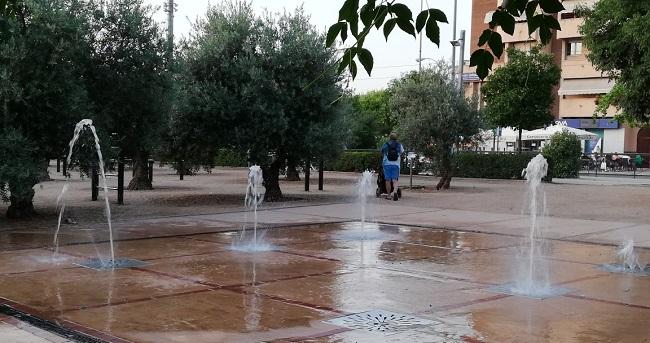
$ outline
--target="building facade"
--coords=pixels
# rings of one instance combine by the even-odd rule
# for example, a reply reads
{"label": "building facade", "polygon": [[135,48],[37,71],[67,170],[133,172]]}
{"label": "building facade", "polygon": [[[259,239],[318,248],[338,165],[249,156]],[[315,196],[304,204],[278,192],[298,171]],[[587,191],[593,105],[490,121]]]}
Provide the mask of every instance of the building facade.
{"label": "building facade", "polygon": [[[551,53],[562,70],[560,84],[554,91],[556,99],[550,110],[558,123],[592,132],[598,135],[600,139],[583,143],[585,153],[596,152],[612,153],[617,152],[650,152],[650,130],[642,130],[626,127],[614,119],[617,110],[612,107],[608,109],[607,115],[596,120],[593,119],[599,97],[609,92],[613,86],[613,82],[594,68],[587,58],[588,50],[583,46],[579,28],[583,21],[574,11],[579,4],[588,6],[598,0],[563,0],[564,9],[557,17],[563,30],[555,32],[551,41],[545,48],[546,52]],[[487,28],[493,12],[500,0],[473,0],[471,38],[470,44],[472,52],[478,48],[478,40],[483,30]],[[507,48],[513,47],[517,49],[526,50],[540,42],[536,33],[529,35],[525,16],[517,20],[514,34],[511,36],[498,29]],[[466,96],[480,95],[481,81],[469,77],[466,81]],[[494,69],[507,62],[508,57],[505,52],[500,60],[495,61]]]}

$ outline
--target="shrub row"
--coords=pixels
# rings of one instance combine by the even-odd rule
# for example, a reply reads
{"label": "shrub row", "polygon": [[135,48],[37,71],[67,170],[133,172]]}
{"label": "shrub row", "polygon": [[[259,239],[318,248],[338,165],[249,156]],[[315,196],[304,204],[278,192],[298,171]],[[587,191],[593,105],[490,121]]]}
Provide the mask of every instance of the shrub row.
{"label": "shrub row", "polygon": [[230,149],[220,149],[215,157],[215,166],[230,167],[244,167],[248,166],[245,154],[239,153],[238,151]]}
{"label": "shrub row", "polygon": [[362,172],[366,170],[371,170],[378,171],[381,164],[381,153],[378,151],[345,151],[336,159],[325,163],[325,169],[331,171],[354,172]]}
{"label": "shrub row", "polygon": [[455,155],[454,159],[455,165],[455,176],[459,177],[474,178],[505,179],[517,179],[522,177],[522,170],[525,169],[528,163],[536,154],[530,153],[515,153],[509,154],[501,153],[495,154],[475,153],[465,152]]}

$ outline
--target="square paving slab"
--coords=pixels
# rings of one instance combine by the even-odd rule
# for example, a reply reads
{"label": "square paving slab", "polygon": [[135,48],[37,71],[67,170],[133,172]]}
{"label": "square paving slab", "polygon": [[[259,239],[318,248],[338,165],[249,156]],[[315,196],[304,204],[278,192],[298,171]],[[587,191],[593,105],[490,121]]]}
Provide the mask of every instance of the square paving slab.
{"label": "square paving slab", "polygon": [[[549,240],[544,258],[551,285],[571,289],[567,295],[540,300],[491,292],[490,287],[514,281],[522,276],[522,238],[505,235],[366,223],[318,224],[262,229],[258,232],[270,246],[269,252],[232,251],[231,243],[239,237],[239,231],[224,232],[223,224],[202,217],[185,222],[180,218],[131,223],[117,231],[116,257],[144,260],[147,264],[136,268],[102,271],[78,267],[76,263],[100,255],[107,256],[108,243],[92,244],[86,240],[90,231],[75,231],[65,227],[60,255],[46,249],[27,249],[31,245],[51,244],[51,235],[30,230],[6,234],[9,244],[25,247],[0,251],[0,302],[57,325],[111,342],[358,342],[650,342],[650,278],[608,273],[596,268],[599,263],[615,263],[616,247],[559,240]],[[463,217],[460,211],[444,210],[442,219],[470,225],[509,221],[508,215]],[[380,323],[340,326],[335,319],[348,315],[389,312],[396,314]],[[405,324],[400,318],[420,318],[418,324],[383,333],[363,328]],[[290,221],[279,212],[267,217],[277,222]],[[650,263],[648,251],[639,249],[641,263]],[[305,210],[292,215],[307,217],[319,215]],[[409,219],[434,213],[404,213]],[[21,333],[6,327],[5,335]],[[103,238],[102,230],[90,232]]]}

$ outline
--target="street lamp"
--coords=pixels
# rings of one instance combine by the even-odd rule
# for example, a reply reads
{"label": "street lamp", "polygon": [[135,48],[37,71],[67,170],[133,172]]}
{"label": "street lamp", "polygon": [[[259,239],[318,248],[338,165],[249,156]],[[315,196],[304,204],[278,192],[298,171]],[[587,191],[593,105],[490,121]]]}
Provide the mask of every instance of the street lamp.
{"label": "street lamp", "polygon": [[[462,76],[463,74],[464,60],[465,38],[465,30],[461,30],[460,34],[460,38],[457,40],[452,40],[450,43],[455,47],[460,47],[459,60],[459,66],[460,70],[459,75],[459,89],[462,93],[463,89],[463,80]],[[453,70],[453,75],[454,75],[453,79],[455,79],[455,76],[456,70]]]}
{"label": "street lamp", "polygon": [[428,60],[435,61],[435,59],[431,58],[423,58],[421,57],[416,59],[416,62],[418,62],[419,70],[420,73],[422,69],[422,61]]}

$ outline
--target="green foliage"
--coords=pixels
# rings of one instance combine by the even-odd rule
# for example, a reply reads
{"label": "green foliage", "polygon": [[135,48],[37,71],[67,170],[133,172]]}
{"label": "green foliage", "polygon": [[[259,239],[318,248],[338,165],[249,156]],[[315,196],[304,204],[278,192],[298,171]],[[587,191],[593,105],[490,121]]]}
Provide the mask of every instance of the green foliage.
{"label": "green foliage", "polygon": [[471,142],[478,132],[482,122],[481,114],[475,101],[468,101],[459,91],[455,82],[451,79],[450,67],[441,61],[431,69],[426,69],[419,73],[410,73],[390,84],[391,99],[390,104],[393,111],[399,119],[400,139],[406,146],[413,150],[428,152],[429,156],[440,166],[444,174],[444,182],[438,186],[448,188],[452,173],[451,162],[451,154],[454,147]]}
{"label": "green foliage", "polygon": [[371,170],[378,171],[381,167],[382,155],[378,150],[376,151],[345,151],[336,159],[327,161],[325,164],[325,169],[330,171],[353,172],[362,172],[366,170]]}
{"label": "green foliage", "polygon": [[523,170],[535,155],[531,153],[489,153],[491,154],[464,152],[466,153],[460,153],[454,156],[454,165],[456,176],[470,178],[505,179],[521,179]]}
{"label": "green foliage", "polygon": [[561,178],[577,178],[580,168],[580,158],[582,154],[580,142],[574,133],[566,132],[558,132],[552,136],[549,144],[542,149],[542,153],[549,162],[549,173],[552,177]]}
{"label": "green foliage", "polygon": [[294,160],[333,157],[342,149],[346,139],[343,118],[344,105],[339,101],[343,92],[339,84],[341,78],[336,72],[335,51],[322,45],[325,38],[310,25],[308,18],[299,8],[295,13],[280,15],[269,15],[263,19],[256,16],[250,4],[242,2],[226,2],[210,8],[205,18],[198,21],[190,40],[184,42],[180,53],[182,58],[180,100],[178,111],[174,113],[170,127],[174,150],[177,155],[212,159],[217,148],[226,147],[248,152],[251,162],[263,166],[266,182],[268,196],[279,197],[280,193],[277,175],[281,166],[290,154]]}
{"label": "green foliage", "polygon": [[385,89],[378,91],[372,91],[362,95],[356,95],[351,98],[352,110],[349,114],[347,119],[349,123],[348,125],[351,129],[350,141],[348,143],[348,147],[354,149],[373,149],[378,147],[378,141],[383,140],[396,127],[396,121],[391,112],[389,106],[389,94]]}
{"label": "green foliage", "polygon": [[34,193],[32,187],[39,182],[39,177],[42,171],[42,167],[38,162],[38,151],[29,139],[21,134],[18,130],[12,129],[7,129],[0,132],[0,169],[0,200],[6,202],[18,200],[22,201],[27,200],[31,201]]}
{"label": "green foliage", "polygon": [[582,7],[579,12],[585,19],[584,23],[580,28],[580,32],[583,36],[583,41],[589,52],[587,56],[596,68],[616,80],[617,85],[612,91],[599,105],[600,114],[607,110],[608,105],[613,105],[623,112],[618,118],[634,126],[641,126],[650,124],[650,74],[650,53],[650,31],[646,28],[650,27],[650,1],[641,1],[600,0],[590,8]]}
{"label": "green foliage", "polygon": [[541,47],[537,45],[528,52],[520,51],[512,48],[508,50],[508,62],[502,67],[495,70],[481,90],[486,101],[485,114],[486,118],[492,125],[504,127],[510,126],[518,129],[531,130],[552,122],[553,117],[550,111],[550,106],[554,100],[553,87],[559,83],[560,77],[560,69],[555,63],[552,55],[542,52]]}
{"label": "green foliage", "polygon": [[[137,180],[146,179],[146,164],[152,150],[159,145],[161,133],[166,128],[171,106],[172,80],[167,59],[167,45],[163,28],[152,19],[153,9],[143,4],[143,0],[117,0],[106,3],[106,11],[96,11],[92,22],[94,30],[92,64],[87,75],[89,94],[95,106],[97,127],[117,135],[115,143],[120,149],[122,156],[134,159]],[[132,184],[128,188],[142,188]]]}
{"label": "green foliage", "polygon": [[227,149],[223,148],[218,150],[215,160],[214,165],[218,166],[233,167],[247,167],[247,162],[245,154],[243,154],[235,150],[231,149]]}
{"label": "green foliage", "polygon": [[[412,11],[405,5],[394,0],[368,0],[360,7],[360,0],[345,0],[339,12],[338,22],[329,27],[326,42],[327,47],[332,46],[339,35],[343,44],[348,39],[348,30],[356,42],[350,47],[345,49],[339,65],[339,73],[347,67],[354,79],[357,73],[356,56],[370,76],[372,69],[372,53],[363,47],[364,43],[367,36],[373,28],[379,29],[383,27],[383,33],[387,41],[396,26],[409,35],[416,37],[416,32],[420,33],[424,31],[428,39],[436,45],[440,45],[440,32],[439,23],[448,23],[446,16],[441,10],[433,8],[421,10],[414,21]],[[527,18],[529,34],[539,31],[539,36],[542,43],[547,44],[551,40],[553,30],[561,30],[555,15],[564,9],[560,0],[504,0],[494,12],[488,28],[482,34],[478,46],[484,48],[476,49],[470,60],[470,65],[477,67],[477,74],[483,79],[487,76],[493,65],[494,57],[500,58],[503,51],[502,35],[496,30],[500,27],[506,34],[513,35],[517,18],[523,16]],[[359,33],[359,20],[364,26]]]}

